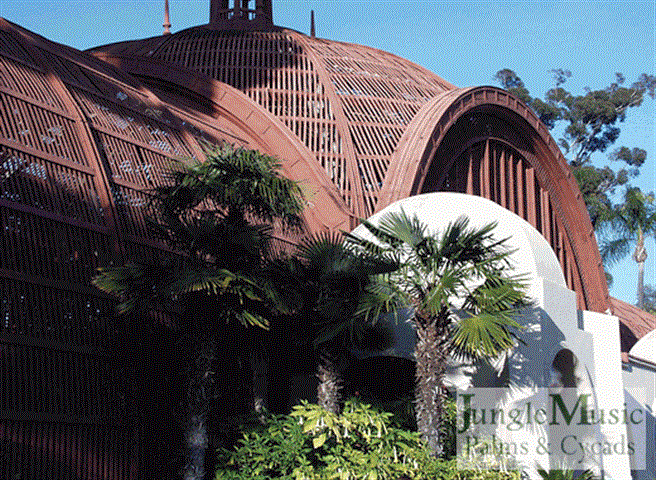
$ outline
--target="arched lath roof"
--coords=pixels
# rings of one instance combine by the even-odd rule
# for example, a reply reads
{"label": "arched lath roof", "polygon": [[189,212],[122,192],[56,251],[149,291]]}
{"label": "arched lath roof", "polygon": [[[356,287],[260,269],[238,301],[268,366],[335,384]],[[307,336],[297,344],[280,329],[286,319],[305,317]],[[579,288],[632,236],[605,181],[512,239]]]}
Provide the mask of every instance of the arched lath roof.
{"label": "arched lath roof", "polygon": [[373,214],[390,160],[399,140],[417,112],[432,97],[456,87],[428,70],[400,57],[370,47],[316,38],[271,25],[254,30],[247,28],[219,28],[215,25],[198,26],[165,36],[98,47],[90,51],[95,55],[108,54],[124,58],[141,57],[185,67],[243,91],[247,96],[277,117],[312,153],[315,160],[324,170],[354,215],[361,218]]}
{"label": "arched lath roof", "polygon": [[[314,154],[274,116],[235,88],[185,69],[156,60],[139,57],[97,53],[96,57],[151,84],[159,96],[181,109],[187,103],[187,114],[193,117],[203,118],[201,111],[205,111],[207,124],[226,123],[247,133],[250,147],[281,159],[284,174],[302,184],[310,203],[304,214],[310,231],[348,229],[355,219],[326,173],[313,159]],[[195,104],[190,98],[196,99]]]}
{"label": "arched lath roof", "polygon": [[474,87],[449,91],[432,99],[417,114],[403,136],[392,158],[388,174],[379,196],[378,209],[407,196],[441,190],[461,191],[489,198],[525,218],[544,235],[558,254],[570,288],[578,292],[579,307],[601,312],[610,309],[609,297],[603,269],[592,226],[576,182],[563,156],[544,125],[527,106],[504,90],[493,87]]}

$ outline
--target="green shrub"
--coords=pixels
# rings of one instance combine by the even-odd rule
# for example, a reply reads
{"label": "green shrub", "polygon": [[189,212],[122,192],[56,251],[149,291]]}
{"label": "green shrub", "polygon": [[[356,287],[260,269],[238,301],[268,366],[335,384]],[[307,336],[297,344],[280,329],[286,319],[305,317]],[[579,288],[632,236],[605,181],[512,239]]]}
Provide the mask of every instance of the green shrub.
{"label": "green shrub", "polygon": [[271,479],[304,480],[388,480],[404,479],[413,480],[484,480],[519,479],[518,475],[495,472],[467,472],[458,470],[455,460],[434,459],[423,445],[417,433],[408,431],[394,426],[391,421],[392,413],[377,411],[369,405],[348,400],[341,415],[335,415],[316,405],[305,403],[295,407],[290,415],[271,417],[263,427],[246,433],[234,450],[220,450],[219,455],[219,468],[215,480],[267,480]]}

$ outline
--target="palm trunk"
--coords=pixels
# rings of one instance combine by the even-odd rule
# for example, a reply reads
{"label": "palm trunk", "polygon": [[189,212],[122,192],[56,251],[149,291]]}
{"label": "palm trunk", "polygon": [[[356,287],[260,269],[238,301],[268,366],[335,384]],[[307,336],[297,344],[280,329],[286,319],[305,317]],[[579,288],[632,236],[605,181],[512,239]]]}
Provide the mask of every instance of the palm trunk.
{"label": "palm trunk", "polygon": [[638,276],[637,299],[637,305],[640,309],[644,309],[644,264],[647,258],[647,254],[644,242],[644,234],[640,228],[638,231],[638,236],[635,250],[633,254],[633,258],[638,264]]}
{"label": "palm trunk", "polygon": [[216,351],[216,342],[212,339],[203,339],[198,341],[192,360],[189,385],[187,396],[187,416],[184,420],[184,438],[185,464],[183,474],[183,480],[205,480],[205,457],[209,442],[208,431],[208,423],[212,385],[214,381],[213,374],[213,367]]}
{"label": "palm trunk", "polygon": [[186,456],[183,480],[204,480],[205,476],[205,456],[208,444],[208,434],[207,429],[206,416],[202,415],[192,415],[188,420],[188,424],[185,433],[185,458]]}
{"label": "palm trunk", "polygon": [[341,376],[338,370],[338,366],[333,356],[326,347],[320,352],[319,363],[317,369],[317,375],[319,382],[317,390],[317,396],[318,404],[326,410],[335,414],[340,414],[340,408],[342,382]]}
{"label": "palm trunk", "polygon": [[645,262],[638,262],[638,293],[637,291],[638,302],[637,306],[641,309],[644,309],[644,266]]}
{"label": "palm trunk", "polygon": [[436,457],[441,456],[443,451],[441,432],[444,415],[444,402],[443,385],[447,362],[447,354],[445,350],[444,333],[440,332],[436,320],[416,322],[417,328],[417,342],[415,347],[416,367],[416,387],[415,394],[417,429],[424,441]]}
{"label": "palm trunk", "polygon": [[251,361],[253,392],[253,406],[254,412],[260,422],[264,424],[266,418],[265,414],[268,408],[267,401],[267,391],[268,387],[267,382],[267,364],[264,359],[254,354],[251,354],[250,362]]}

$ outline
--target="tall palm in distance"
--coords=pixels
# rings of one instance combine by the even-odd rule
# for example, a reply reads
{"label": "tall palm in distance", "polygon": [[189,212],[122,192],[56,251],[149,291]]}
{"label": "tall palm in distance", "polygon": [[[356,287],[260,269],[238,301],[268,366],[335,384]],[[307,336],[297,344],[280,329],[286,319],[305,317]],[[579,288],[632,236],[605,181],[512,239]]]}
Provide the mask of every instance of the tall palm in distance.
{"label": "tall palm in distance", "polygon": [[151,227],[153,232],[173,253],[158,263],[145,263],[140,259],[121,266],[100,269],[93,282],[98,288],[120,298],[119,311],[124,313],[132,311],[177,310],[180,328],[186,332],[194,349],[189,367],[185,426],[186,456],[183,477],[187,480],[199,480],[205,477],[205,456],[208,445],[208,416],[216,397],[235,393],[216,391],[219,384],[236,386],[234,379],[224,378],[240,369],[217,368],[217,362],[222,361],[224,365],[237,364],[246,357],[244,342],[249,338],[244,327],[255,326],[268,329],[270,312],[279,306],[264,276],[264,266],[272,251],[273,233],[272,224],[277,224],[282,231],[297,230],[302,226],[301,214],[304,203],[299,185],[279,175],[280,164],[273,158],[254,151],[226,146],[207,147],[204,163],[191,160],[176,165],[169,174],[168,183],[153,190]]}
{"label": "tall palm in distance", "polygon": [[598,234],[601,240],[600,250],[605,266],[611,266],[629,254],[632,246],[634,246],[632,257],[638,266],[637,291],[637,306],[643,310],[645,305],[644,266],[648,255],[645,246],[645,237],[656,234],[656,205],[654,195],[643,193],[637,186],[625,189],[623,202],[606,211],[598,223]]}
{"label": "tall palm in distance", "polygon": [[349,241],[373,254],[392,256],[398,260],[400,268],[387,275],[389,283],[395,290],[396,295],[412,308],[417,340],[415,347],[416,377],[415,397],[417,428],[423,439],[437,457],[443,452],[441,432],[444,415],[445,388],[444,381],[449,355],[458,355],[468,358],[494,357],[513,346],[513,330],[520,327],[513,319],[516,309],[525,301],[524,288],[519,278],[508,275],[510,267],[504,241],[495,240],[493,236],[494,223],[480,228],[470,228],[467,218],[461,218],[450,224],[440,235],[435,235],[415,216],[410,217],[404,211],[385,214],[376,223],[362,222],[372,237],[368,238],[349,235]]}

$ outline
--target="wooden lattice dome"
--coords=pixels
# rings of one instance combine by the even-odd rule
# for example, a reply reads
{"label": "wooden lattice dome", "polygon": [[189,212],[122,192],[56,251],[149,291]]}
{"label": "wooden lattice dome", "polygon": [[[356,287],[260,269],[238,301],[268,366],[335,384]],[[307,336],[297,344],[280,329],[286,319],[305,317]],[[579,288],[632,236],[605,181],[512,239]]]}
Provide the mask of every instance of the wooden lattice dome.
{"label": "wooden lattice dome", "polygon": [[112,301],[90,287],[89,279],[96,267],[136,257],[157,257],[165,250],[150,238],[144,222],[148,203],[147,190],[162,181],[162,170],[170,158],[181,156],[202,157],[201,140],[227,141],[280,157],[286,175],[303,183],[310,196],[305,215],[309,231],[350,230],[361,219],[404,197],[435,191],[456,191],[486,197],[526,219],[543,234],[557,254],[569,287],[577,292],[579,307],[604,313],[611,305],[594,233],[576,183],[548,131],[527,106],[504,91],[493,87],[457,88],[431,72],[397,56],[368,47],[316,38],[273,25],[270,0],[211,0],[211,23],[169,35],[99,47],[88,54],[52,42],[0,19],[0,313],[0,479],[16,475],[11,465],[26,465],[25,478],[100,478],[114,480],[138,478],[136,468],[149,453],[138,453],[140,433],[128,418],[122,375],[110,367],[108,347],[115,329],[111,321]]}
{"label": "wooden lattice dome", "polygon": [[[93,49],[91,53],[152,85],[183,98],[192,95],[213,95],[210,81],[235,87],[276,117],[280,124],[310,151],[315,164],[322,169],[330,183],[323,186],[341,197],[346,217],[342,223],[355,226],[358,218],[366,217],[405,196],[439,190],[459,191],[488,197],[531,222],[546,237],[559,257],[569,287],[578,293],[579,307],[603,312],[610,308],[608,292],[592,226],[574,178],[549,133],[527,106],[498,88],[460,89],[412,62],[370,47],[322,39],[275,26],[270,18],[270,1],[262,0],[251,10],[241,10],[248,2],[236,2],[231,10],[227,2],[212,2],[216,14],[208,24],[149,39],[117,43]],[[206,79],[189,82],[189,71]]]}
{"label": "wooden lattice dome", "polygon": [[[141,41],[121,43],[95,49],[94,54],[107,60],[140,57],[158,62],[182,66],[239,89],[278,118],[310,151],[329,177],[354,215],[364,218],[374,212],[392,155],[408,125],[422,106],[430,99],[455,87],[431,72],[407,60],[373,48],[311,37],[295,31],[271,26],[266,29],[218,29],[212,24],[192,28],[173,34]],[[136,69],[131,72],[139,76],[145,73]]]}

